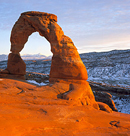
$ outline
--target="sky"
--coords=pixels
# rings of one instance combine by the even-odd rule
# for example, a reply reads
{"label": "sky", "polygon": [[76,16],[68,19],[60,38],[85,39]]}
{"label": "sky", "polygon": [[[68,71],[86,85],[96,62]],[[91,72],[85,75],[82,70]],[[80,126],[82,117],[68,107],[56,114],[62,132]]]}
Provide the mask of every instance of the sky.
{"label": "sky", "polygon": [[[52,13],[58,16],[58,24],[63,30],[65,35],[69,36],[72,40],[77,48],[79,53],[96,52],[100,52],[114,50],[119,50],[130,49],[130,0],[24,0],[20,1],[16,0],[0,0],[0,54],[9,54],[11,45],[10,40],[10,36],[12,28],[22,12],[31,11],[36,11]],[[20,53],[21,55],[26,54],[36,54],[40,53],[48,56],[52,54],[50,50],[50,45],[48,41],[43,37],[42,37],[36,32],[29,37],[28,41],[25,45],[24,49]]]}

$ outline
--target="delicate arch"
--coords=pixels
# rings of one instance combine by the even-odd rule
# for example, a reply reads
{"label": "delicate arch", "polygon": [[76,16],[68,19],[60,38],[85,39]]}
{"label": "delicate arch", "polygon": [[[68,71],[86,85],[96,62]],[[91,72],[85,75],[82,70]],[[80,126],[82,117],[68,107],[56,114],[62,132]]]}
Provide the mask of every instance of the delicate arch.
{"label": "delicate arch", "polygon": [[[10,42],[11,40],[11,50],[12,54],[16,54],[18,55],[20,51],[24,48],[25,43],[27,42],[28,38],[32,33],[37,31],[40,35],[45,37],[50,43],[51,47],[51,50],[53,54],[51,68],[50,74],[50,78],[70,79],[86,80],[87,78],[87,72],[85,67],[81,60],[76,48],[70,38],[64,35],[64,33],[61,28],[57,23],[57,17],[56,15],[42,12],[26,12],[21,14],[20,18],[18,20],[15,24],[12,30],[11,35]],[[11,73],[10,67],[7,67],[8,71]],[[9,58],[8,64],[12,63],[10,59]],[[19,74],[17,71],[16,73]]]}

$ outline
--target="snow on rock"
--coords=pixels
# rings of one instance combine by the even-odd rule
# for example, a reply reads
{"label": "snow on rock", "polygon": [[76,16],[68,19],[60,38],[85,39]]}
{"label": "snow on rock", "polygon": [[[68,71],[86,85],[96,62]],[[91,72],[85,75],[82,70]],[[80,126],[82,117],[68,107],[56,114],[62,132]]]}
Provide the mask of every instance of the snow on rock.
{"label": "snow on rock", "polygon": [[130,114],[130,95],[125,95],[122,97],[123,96],[119,96],[113,95],[112,98],[115,104],[117,109],[118,109],[119,112],[126,113]]}
{"label": "snow on rock", "polygon": [[88,81],[92,81],[100,83],[104,83],[108,84],[112,86],[119,86],[123,87],[130,88],[130,54],[130,50],[113,50],[115,51],[106,52],[102,52],[96,53],[98,52],[89,53],[85,53],[80,55],[82,60],[84,63],[87,69],[88,73]]}
{"label": "snow on rock", "polygon": [[48,84],[42,83],[44,82],[39,83],[34,80],[26,80],[27,82],[35,84],[39,86],[44,86]]}
{"label": "snow on rock", "polygon": [[[103,84],[101,85],[106,85],[113,87],[122,87],[130,90],[130,50],[116,50],[112,51],[106,52],[101,52],[97,53],[97,52],[88,53],[80,54],[80,56],[87,69],[88,73],[88,81],[91,81],[95,82]],[[25,61],[26,65],[26,71],[48,74],[50,73],[51,61],[52,60],[27,60]],[[129,94],[128,97],[121,97],[113,96],[113,99],[116,105],[116,108],[121,112],[130,114],[130,98]],[[7,66],[7,61],[0,61],[0,69],[5,69]],[[28,82],[36,84],[40,86],[41,85],[46,85],[46,84],[42,82],[37,83],[37,82],[31,79],[31,76],[30,78],[28,81]],[[48,78],[43,78],[46,76],[40,75],[40,78],[38,75],[37,79],[38,81],[42,79],[44,80]],[[33,73],[33,77],[34,76],[36,75]]]}

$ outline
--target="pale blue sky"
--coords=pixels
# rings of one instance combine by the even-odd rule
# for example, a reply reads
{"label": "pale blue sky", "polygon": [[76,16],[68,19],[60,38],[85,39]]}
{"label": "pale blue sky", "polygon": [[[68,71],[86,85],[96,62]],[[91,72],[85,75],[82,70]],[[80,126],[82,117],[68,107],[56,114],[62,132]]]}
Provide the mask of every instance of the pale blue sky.
{"label": "pale blue sky", "polygon": [[[107,51],[117,49],[130,49],[130,0],[24,0],[20,1],[16,0],[0,0],[0,54],[8,54],[10,51],[10,36],[11,30],[14,24],[17,20],[22,12],[31,11],[38,11],[52,13],[57,15],[58,19],[58,23],[62,28],[65,34],[70,37],[73,41],[79,52],[80,53],[90,52],[97,51],[97,52],[102,51]],[[25,48],[21,52],[21,54],[35,54],[40,53],[46,55],[50,55],[51,53],[49,44],[45,38],[40,36],[38,33],[33,33],[29,38],[28,42],[26,43]]]}

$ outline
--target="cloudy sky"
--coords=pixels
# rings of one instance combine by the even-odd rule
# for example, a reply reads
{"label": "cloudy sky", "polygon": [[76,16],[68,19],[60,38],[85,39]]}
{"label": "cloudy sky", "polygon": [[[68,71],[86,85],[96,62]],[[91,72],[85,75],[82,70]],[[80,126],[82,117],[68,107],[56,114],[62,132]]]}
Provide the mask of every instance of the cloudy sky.
{"label": "cloudy sky", "polygon": [[[62,28],[65,34],[70,37],[73,41],[79,52],[80,53],[90,52],[97,51],[95,52],[104,51],[108,51],[116,49],[130,49],[130,0],[20,0],[22,1],[14,0],[0,0],[0,54],[8,54],[10,51],[10,36],[11,30],[14,24],[17,20],[22,12],[31,11],[38,11],[52,13],[58,15],[58,23]],[[51,53],[50,49],[50,45],[44,37],[42,37],[36,32],[31,35],[23,50],[22,49],[21,54],[35,54],[40,53],[46,55],[50,55]]]}

